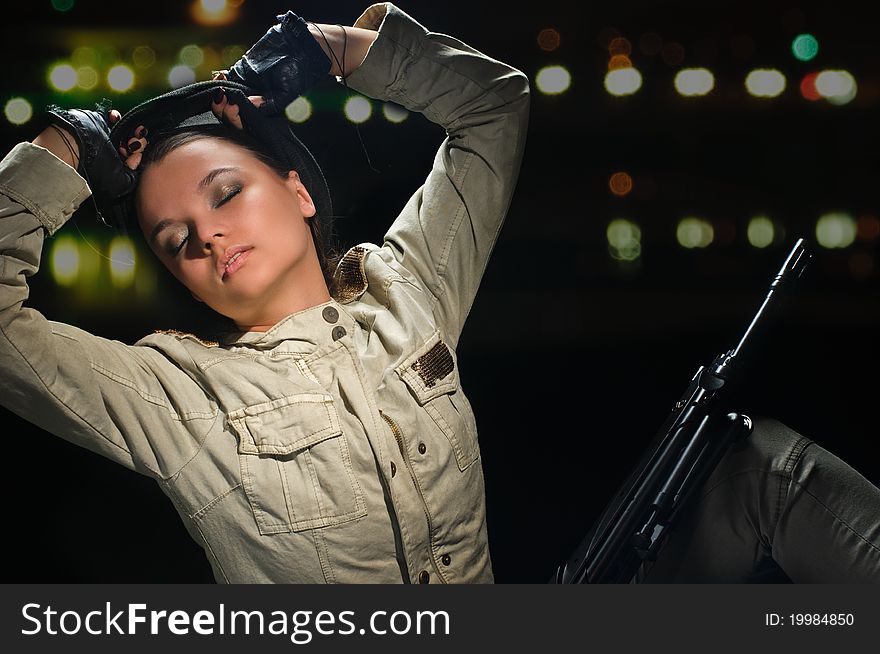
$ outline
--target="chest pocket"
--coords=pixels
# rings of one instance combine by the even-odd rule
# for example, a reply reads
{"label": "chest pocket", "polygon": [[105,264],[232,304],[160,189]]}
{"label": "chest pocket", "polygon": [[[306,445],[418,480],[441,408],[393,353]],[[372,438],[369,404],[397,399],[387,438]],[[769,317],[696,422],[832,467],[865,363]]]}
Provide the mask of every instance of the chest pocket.
{"label": "chest pocket", "polygon": [[318,393],[306,393],[281,398],[230,412],[229,419],[239,438],[238,448],[243,485],[261,533],[268,534],[305,530],[340,524],[366,515],[366,505],[363,491],[354,474],[348,447],[332,397]]}
{"label": "chest pocket", "polygon": [[449,441],[461,472],[465,470],[480,456],[475,419],[471,406],[460,387],[454,355],[436,331],[428,341],[400,364],[395,370],[419,403],[430,416]]}

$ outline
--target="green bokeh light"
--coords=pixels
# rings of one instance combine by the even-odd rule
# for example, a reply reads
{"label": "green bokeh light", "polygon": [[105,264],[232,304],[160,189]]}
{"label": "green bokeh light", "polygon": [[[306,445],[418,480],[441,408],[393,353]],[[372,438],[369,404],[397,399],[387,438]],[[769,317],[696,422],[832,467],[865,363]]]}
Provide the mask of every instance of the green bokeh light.
{"label": "green bokeh light", "polygon": [[792,50],[795,58],[801,61],[809,61],[816,57],[818,53],[819,45],[817,40],[812,34],[800,34],[792,41]]}
{"label": "green bokeh light", "polygon": [[74,0],[51,0],[51,3],[54,9],[61,12],[66,12],[70,10],[74,5]]}

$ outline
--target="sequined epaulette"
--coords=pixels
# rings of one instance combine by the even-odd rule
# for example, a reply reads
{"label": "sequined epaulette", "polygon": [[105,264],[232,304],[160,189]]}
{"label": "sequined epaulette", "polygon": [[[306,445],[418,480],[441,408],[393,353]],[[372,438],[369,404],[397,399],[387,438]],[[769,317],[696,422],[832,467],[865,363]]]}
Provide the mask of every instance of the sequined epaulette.
{"label": "sequined epaulette", "polygon": [[363,294],[368,286],[366,275],[364,271],[364,260],[368,251],[365,247],[358,245],[349,249],[342,258],[337,266],[334,276],[336,284],[336,301],[343,304],[350,302]]}
{"label": "sequined epaulette", "polygon": [[454,361],[447,345],[442,340],[437,342],[434,346],[414,362],[411,367],[421,378],[427,388],[433,387],[437,381],[444,378],[454,370]]}
{"label": "sequined epaulette", "polygon": [[210,341],[202,339],[192,333],[184,332],[174,329],[161,329],[157,330],[153,333],[170,335],[182,338],[186,337],[194,340],[206,347],[218,347],[219,343],[214,341]]}

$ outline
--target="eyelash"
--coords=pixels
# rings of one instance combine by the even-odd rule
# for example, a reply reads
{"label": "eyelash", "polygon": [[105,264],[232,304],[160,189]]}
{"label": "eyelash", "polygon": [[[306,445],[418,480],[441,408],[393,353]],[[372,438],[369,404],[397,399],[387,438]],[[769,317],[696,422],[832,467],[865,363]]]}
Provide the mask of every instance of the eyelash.
{"label": "eyelash", "polygon": [[[242,186],[236,186],[231,189],[229,193],[214,206],[215,209],[219,208],[225,204],[242,191]],[[189,235],[185,236],[181,242],[172,252],[172,256],[176,257],[183,249],[189,239]]]}

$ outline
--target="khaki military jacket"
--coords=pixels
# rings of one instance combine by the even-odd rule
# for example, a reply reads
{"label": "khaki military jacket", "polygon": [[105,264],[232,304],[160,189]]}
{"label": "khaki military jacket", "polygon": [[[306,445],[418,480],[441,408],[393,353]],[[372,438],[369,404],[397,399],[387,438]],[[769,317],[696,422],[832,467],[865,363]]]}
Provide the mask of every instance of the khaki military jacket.
{"label": "khaki military jacket", "polygon": [[431,32],[389,3],[370,6],[355,25],[380,31],[362,66],[346,79],[350,87],[372,98],[398,103],[442,126],[447,131],[429,176],[392,223],[381,245],[365,243],[350,248],[336,271],[339,290],[332,300],[286,317],[268,331],[241,334],[219,344],[181,333],[153,333],[132,345],[101,338],[23,306],[28,296],[27,278],[38,271],[45,237],[54,235],[91,192],[84,179],[48,151],[28,142],[18,144],[0,163],[0,403],[37,426],[155,479],[209,559],[218,583],[489,582],[493,579],[487,539],[484,482],[474,414],[460,384],[456,346],[512,196],[524,146],[528,109],[528,79],[520,72],[444,35]]}

